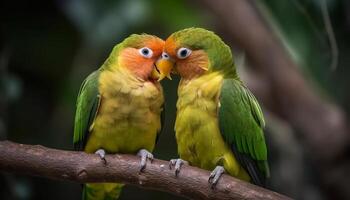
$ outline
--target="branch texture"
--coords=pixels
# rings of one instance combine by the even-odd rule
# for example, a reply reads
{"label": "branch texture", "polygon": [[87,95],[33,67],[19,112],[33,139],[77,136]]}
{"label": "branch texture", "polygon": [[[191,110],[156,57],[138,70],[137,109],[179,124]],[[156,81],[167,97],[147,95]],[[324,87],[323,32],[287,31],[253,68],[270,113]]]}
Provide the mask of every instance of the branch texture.
{"label": "branch texture", "polygon": [[144,172],[139,173],[139,158],[131,155],[122,155],[118,154],[106,156],[107,164],[105,165],[97,155],[80,152],[57,150],[48,148],[38,145],[28,145],[18,144],[7,141],[0,141],[0,170],[37,176],[59,180],[67,180],[81,183],[94,182],[119,182],[134,185],[143,188],[168,192],[180,196],[190,199],[215,199],[219,200],[234,199],[265,199],[269,200],[286,199],[290,198],[254,185],[247,183],[226,175],[223,176],[215,189],[211,189],[207,181],[210,172],[190,166],[183,166],[179,176],[175,178],[174,171],[169,169],[167,161],[155,160],[148,164]]}

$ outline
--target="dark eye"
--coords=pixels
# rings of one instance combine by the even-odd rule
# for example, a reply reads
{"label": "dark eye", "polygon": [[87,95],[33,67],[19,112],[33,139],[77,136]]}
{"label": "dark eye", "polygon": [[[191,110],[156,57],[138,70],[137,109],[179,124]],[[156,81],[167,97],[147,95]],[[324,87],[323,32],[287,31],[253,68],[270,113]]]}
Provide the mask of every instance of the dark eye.
{"label": "dark eye", "polygon": [[184,59],[188,57],[191,53],[192,51],[190,49],[182,47],[183,48],[180,48],[177,52],[177,57],[180,59]]}
{"label": "dark eye", "polygon": [[139,52],[143,57],[147,58],[151,58],[153,56],[153,52],[150,48],[146,47],[144,47],[140,49],[139,48]]}

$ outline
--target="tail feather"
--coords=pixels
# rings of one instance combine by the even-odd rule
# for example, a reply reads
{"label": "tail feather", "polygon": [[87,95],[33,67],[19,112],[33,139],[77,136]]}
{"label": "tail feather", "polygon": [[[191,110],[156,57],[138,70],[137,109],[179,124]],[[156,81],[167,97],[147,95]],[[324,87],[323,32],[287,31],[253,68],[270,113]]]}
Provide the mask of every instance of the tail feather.
{"label": "tail feather", "polygon": [[[251,179],[251,182],[256,185],[263,187],[266,187],[266,178],[269,177],[269,170],[267,170],[267,174],[263,174],[261,170],[259,168],[260,163],[261,165],[261,161],[259,161],[254,160],[249,156],[246,154],[238,153],[238,152],[234,145],[232,145],[231,148],[234,153],[234,154],[238,160],[241,164],[243,168],[247,171]],[[264,166],[268,167],[267,163],[266,161],[262,161],[263,162],[266,164],[262,166]]]}
{"label": "tail feather", "polygon": [[114,200],[118,199],[121,193],[122,188],[125,184],[113,183],[92,183],[90,184],[86,184],[83,186],[82,199],[83,200]]}

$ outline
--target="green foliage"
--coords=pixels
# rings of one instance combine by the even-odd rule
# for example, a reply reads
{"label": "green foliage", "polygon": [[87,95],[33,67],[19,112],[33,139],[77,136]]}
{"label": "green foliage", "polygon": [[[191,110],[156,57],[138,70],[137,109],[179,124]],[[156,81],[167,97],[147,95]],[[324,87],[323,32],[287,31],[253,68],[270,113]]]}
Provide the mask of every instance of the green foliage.
{"label": "green foliage", "polygon": [[330,19],[336,34],[336,39],[340,44],[338,49],[340,53],[338,66],[335,72],[331,69],[332,58],[337,60],[332,55],[329,38],[329,35],[326,30],[324,18],[325,13],[321,9],[322,3],[325,1],[303,0],[279,1],[272,1],[264,0],[260,4],[271,24],[274,24],[274,28],[278,32],[280,37],[294,59],[303,70],[307,77],[314,80],[318,83],[318,88],[321,92],[325,92],[336,97],[341,100],[345,92],[346,88],[339,87],[344,80],[337,78],[344,70],[344,60],[347,56],[344,55],[350,50],[343,45],[342,41],[346,41],[348,37],[342,35],[340,30],[343,25],[338,21],[342,16],[337,12],[343,5],[342,1],[331,0],[327,2],[327,9],[330,15]]}

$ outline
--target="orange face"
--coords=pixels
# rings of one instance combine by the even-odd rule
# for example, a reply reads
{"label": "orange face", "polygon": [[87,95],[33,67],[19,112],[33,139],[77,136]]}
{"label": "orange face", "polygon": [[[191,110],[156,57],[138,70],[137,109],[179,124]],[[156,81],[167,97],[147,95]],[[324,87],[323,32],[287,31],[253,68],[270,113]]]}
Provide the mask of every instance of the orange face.
{"label": "orange face", "polygon": [[155,63],[161,55],[164,47],[164,41],[158,37],[152,36],[148,36],[150,37],[145,38],[143,42],[135,48],[136,47],[128,47],[122,50],[119,55],[119,66],[123,66],[132,72],[138,77],[144,80],[151,80],[158,79],[159,74],[154,73],[158,73],[155,69]]}
{"label": "orange face", "polygon": [[166,41],[164,47],[164,52],[162,56],[163,59],[166,59],[172,62],[175,70],[182,78],[189,79],[202,74],[208,70],[209,60],[207,54],[202,50],[193,50],[186,46],[182,46],[175,41],[171,36]]}

